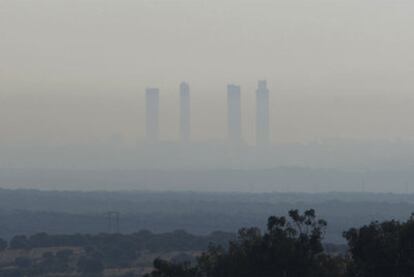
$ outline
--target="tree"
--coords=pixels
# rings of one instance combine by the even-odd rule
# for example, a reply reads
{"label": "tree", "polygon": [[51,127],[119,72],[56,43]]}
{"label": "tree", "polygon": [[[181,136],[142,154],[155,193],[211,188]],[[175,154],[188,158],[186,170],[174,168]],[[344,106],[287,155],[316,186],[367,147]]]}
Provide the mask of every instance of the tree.
{"label": "tree", "polygon": [[154,265],[155,270],[151,276],[152,277],[192,277],[196,275],[196,268],[191,267],[189,263],[177,264],[172,263],[160,259],[156,259],[154,262],[153,267]]}
{"label": "tree", "polygon": [[7,241],[3,239],[0,238],[0,251],[5,251],[3,250],[7,249],[8,245]]}
{"label": "tree", "polygon": [[78,270],[82,275],[90,277],[95,276],[102,276],[103,271],[104,267],[102,263],[99,259],[88,257],[81,257],[78,262],[77,267],[78,265]]}
{"label": "tree", "polygon": [[69,249],[65,249],[57,252],[56,255],[57,259],[63,262],[67,263],[69,261],[70,257],[74,255],[73,250]]}
{"label": "tree", "polygon": [[10,242],[10,248],[15,249],[29,249],[30,247],[29,243],[26,236],[22,235],[17,235],[12,238]]}
{"label": "tree", "polygon": [[229,243],[228,249],[212,245],[208,250],[199,257],[197,266],[182,268],[188,276],[181,272],[177,275],[177,265],[162,261],[157,261],[154,272],[148,276],[158,277],[204,276],[209,277],[240,277],[244,276],[267,277],[325,277],[331,277],[342,276],[343,271],[338,260],[324,254],[321,242],[327,225],[326,221],[316,218],[315,210],[307,210],[302,214],[297,210],[291,210],[288,218],[272,216],[268,219],[267,230],[263,235],[258,228],[244,228],[239,231],[237,239]]}
{"label": "tree", "polygon": [[15,258],[15,264],[18,268],[23,269],[27,269],[31,267],[32,263],[32,261],[27,257],[19,257]]}
{"label": "tree", "polygon": [[414,215],[408,221],[401,223],[395,220],[380,222],[372,222],[371,224],[357,228],[352,228],[344,233],[344,237],[348,240],[349,250],[352,257],[349,267],[349,274],[355,276],[374,277],[387,277],[394,276],[403,277],[414,276]]}

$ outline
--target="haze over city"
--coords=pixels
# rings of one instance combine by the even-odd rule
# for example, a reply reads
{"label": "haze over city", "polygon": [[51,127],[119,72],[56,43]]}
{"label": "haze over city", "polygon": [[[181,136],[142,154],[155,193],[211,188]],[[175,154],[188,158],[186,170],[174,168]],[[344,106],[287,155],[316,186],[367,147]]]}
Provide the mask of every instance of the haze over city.
{"label": "haze over city", "polygon": [[243,133],[248,142],[254,142],[254,100],[257,80],[267,79],[271,95],[271,137],[274,142],[309,142],[329,138],[382,139],[389,140],[414,138],[414,129],[410,123],[412,116],[413,61],[411,51],[414,41],[410,28],[413,20],[410,11],[413,4],[406,1],[377,1],[374,10],[370,1],[298,1],[167,1],[49,1],[5,1],[0,5],[1,21],[1,109],[2,143],[13,143],[17,141],[62,144],[85,143],[108,139],[115,134],[133,142],[145,136],[145,107],[144,92],[146,87],[159,87],[161,95],[161,135],[166,139],[178,138],[178,85],[185,80],[192,87],[192,127],[194,140],[226,139],[226,86],[230,83],[240,84],[242,92],[242,115]]}
{"label": "haze over city", "polygon": [[[371,1],[250,1],[246,0],[210,1],[92,1],[42,0],[34,2],[5,0],[0,3],[0,85],[0,144],[3,185],[9,187],[32,187],[33,176],[51,176],[41,170],[103,170],[144,171],[148,170],[207,171],[205,178],[183,182],[187,173],[179,173],[175,183],[189,183],[185,188],[215,190],[221,180],[210,186],[211,170],[231,171],[282,170],[267,179],[257,172],[258,177],[247,185],[249,191],[289,190],[300,191],[375,191],[400,192],[413,190],[409,175],[414,165],[414,94],[412,49],[414,44],[414,37],[410,29],[413,21],[410,11],[414,5],[406,1],[376,1],[374,10]],[[69,188],[73,176],[77,176],[77,189],[88,183],[92,189],[111,188],[111,181],[104,185],[78,174],[68,173],[58,177],[33,181],[37,187]],[[128,188],[157,188],[149,184],[167,182],[157,173],[143,180],[130,173]],[[317,178],[312,186],[283,175],[308,176],[304,171],[315,169]],[[157,111],[149,114],[147,88],[155,88],[158,92],[157,100],[149,100]],[[396,181],[394,186],[379,182],[371,170]],[[256,98],[260,79],[266,82],[266,96],[260,100]],[[224,180],[226,190],[238,190],[237,180]],[[188,96],[180,99],[180,87],[185,84]],[[267,149],[256,148],[257,139],[261,140]],[[293,173],[286,173],[283,167],[296,168]],[[233,90],[236,95],[234,99],[227,92]],[[296,183],[296,189],[285,183]]]}

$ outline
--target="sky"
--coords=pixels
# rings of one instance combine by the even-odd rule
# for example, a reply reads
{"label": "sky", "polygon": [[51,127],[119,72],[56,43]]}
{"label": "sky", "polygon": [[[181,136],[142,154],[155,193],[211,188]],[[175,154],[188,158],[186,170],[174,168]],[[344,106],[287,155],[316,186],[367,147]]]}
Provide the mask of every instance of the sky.
{"label": "sky", "polygon": [[267,79],[271,95],[271,134],[273,142],[305,142],[330,138],[379,139],[389,140],[414,138],[414,127],[411,120],[414,116],[414,61],[413,2],[397,0],[204,0],[98,0],[0,0],[0,144],[20,143],[59,144],[91,143],[118,138],[131,143],[144,137],[145,107],[144,91],[146,87],[159,87],[161,91],[161,137],[172,141],[178,137],[178,87],[181,80],[189,82],[192,93],[192,127],[194,140],[223,140],[226,136],[226,85],[231,82],[242,86],[243,134],[247,142],[254,143],[255,89],[257,80]]}

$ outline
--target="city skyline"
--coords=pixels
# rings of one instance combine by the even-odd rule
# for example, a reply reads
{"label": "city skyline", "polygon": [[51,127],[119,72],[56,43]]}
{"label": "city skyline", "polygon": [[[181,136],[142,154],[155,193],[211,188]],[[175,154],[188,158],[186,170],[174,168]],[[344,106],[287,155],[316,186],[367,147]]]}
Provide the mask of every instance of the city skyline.
{"label": "city skyline", "polygon": [[[243,143],[242,125],[241,88],[239,85],[231,84],[227,84],[227,122],[228,142],[232,144],[239,144]],[[256,97],[256,145],[264,146],[270,144],[269,131],[269,93],[266,80],[259,80],[257,84]],[[159,135],[160,131],[159,120],[159,115],[160,89],[152,87],[146,89],[146,141],[152,143],[159,142]],[[179,123],[179,138],[182,143],[189,143],[191,140],[191,97],[189,83],[182,81],[179,86],[179,108],[180,112]]]}
{"label": "city skyline", "polygon": [[190,89],[188,83],[184,82],[183,81],[180,85],[180,137],[182,142],[186,143],[190,141],[191,135],[191,116]]}
{"label": "city skyline", "polygon": [[242,142],[241,117],[241,90],[240,86],[233,84],[229,84],[227,87],[227,116],[228,132],[228,136],[229,142],[235,144],[239,144]]}
{"label": "city skyline", "polygon": [[191,84],[191,101],[192,141],[227,140],[225,85],[234,82],[243,87],[241,127],[244,141],[255,145],[257,135],[255,114],[256,80],[265,78],[277,93],[269,113],[269,128],[271,141],[276,143],[293,142],[303,143],[331,138],[345,138],[375,140],[412,139],[414,135],[411,119],[414,115],[412,91],[414,87],[412,49],[414,38],[409,27],[413,21],[412,10],[414,3],[405,1],[392,3],[384,0],[375,1],[375,10],[371,1],[331,1],[315,0],[311,4],[298,1],[197,1],[107,1],[102,6],[93,1],[83,2],[44,0],[42,6],[32,1],[8,1],[2,11],[0,81],[2,88],[0,95],[0,124],[2,131],[1,144],[84,144],[98,142],[119,134],[130,144],[146,138],[145,121],[145,99],[142,94],[148,84],[156,86],[163,92],[159,107],[163,112],[159,115],[160,137],[169,140],[180,141],[178,82],[184,79]]}
{"label": "city skyline", "polygon": [[256,145],[268,145],[270,141],[269,134],[270,136],[269,125],[269,91],[267,87],[267,80],[258,81],[258,87],[256,91]]}
{"label": "city skyline", "polygon": [[146,91],[146,134],[147,142],[157,142],[159,139],[159,88],[147,88]]}

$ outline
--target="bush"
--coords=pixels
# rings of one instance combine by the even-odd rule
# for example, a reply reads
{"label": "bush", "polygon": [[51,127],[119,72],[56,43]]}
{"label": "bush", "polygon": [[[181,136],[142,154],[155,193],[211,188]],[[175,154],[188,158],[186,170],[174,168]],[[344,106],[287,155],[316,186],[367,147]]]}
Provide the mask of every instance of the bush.
{"label": "bush", "polygon": [[103,264],[102,263],[99,259],[95,258],[87,257],[81,257],[78,262],[77,267],[78,265],[78,272],[85,276],[101,276],[103,272],[104,268]]}

